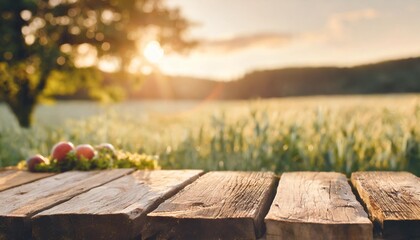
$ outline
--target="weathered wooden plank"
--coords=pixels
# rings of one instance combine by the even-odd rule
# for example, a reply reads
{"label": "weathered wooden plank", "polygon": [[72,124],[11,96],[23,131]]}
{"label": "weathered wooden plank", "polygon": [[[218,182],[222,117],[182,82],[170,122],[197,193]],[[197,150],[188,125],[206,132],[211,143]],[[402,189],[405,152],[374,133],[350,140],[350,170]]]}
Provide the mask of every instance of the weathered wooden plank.
{"label": "weathered wooden plank", "polygon": [[265,219],[267,230],[267,239],[332,239],[372,239],[372,224],[369,220],[361,205],[356,199],[346,178],[343,174],[331,172],[295,172],[291,173],[284,173],[281,177],[275,198]]}
{"label": "weathered wooden plank", "polygon": [[71,198],[92,188],[99,186],[129,173],[133,171],[132,169],[115,169],[115,170],[80,172],[75,171],[59,174],[0,192],[0,239],[28,239],[31,234],[31,226],[29,217],[45,209],[63,202]]}
{"label": "weathered wooden plank", "polygon": [[403,172],[356,172],[351,175],[351,182],[356,189],[361,199],[365,204],[371,218],[380,229],[384,238],[388,239],[420,239],[420,179],[411,173]]}
{"label": "weathered wooden plank", "polygon": [[33,217],[33,239],[109,239],[132,239],[140,237],[140,233],[146,217],[146,214],[156,208],[162,202],[199,177],[204,172],[200,170],[159,170],[155,171],[138,171],[109,183],[93,189],[70,200],[38,214]]}
{"label": "weathered wooden plank", "polygon": [[11,188],[40,179],[54,175],[53,173],[32,173],[27,171],[13,170],[3,170],[1,171],[0,172],[0,191],[2,191]]}
{"label": "weathered wooden plank", "polygon": [[273,198],[277,179],[273,173],[253,172],[211,172],[204,175],[174,196],[163,203],[154,211],[147,215],[147,222],[142,234],[143,239],[155,238],[160,239],[256,239],[256,235],[261,235],[263,230],[263,219]]}

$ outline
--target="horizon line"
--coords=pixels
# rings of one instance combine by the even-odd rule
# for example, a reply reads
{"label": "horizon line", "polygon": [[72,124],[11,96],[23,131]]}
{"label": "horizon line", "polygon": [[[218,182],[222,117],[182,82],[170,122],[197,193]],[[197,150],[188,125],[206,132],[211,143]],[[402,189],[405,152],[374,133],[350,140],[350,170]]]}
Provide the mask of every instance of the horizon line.
{"label": "horizon line", "polygon": [[420,58],[420,53],[413,55],[408,55],[397,57],[392,57],[379,59],[375,60],[363,61],[353,64],[310,64],[312,63],[304,64],[294,64],[282,66],[274,67],[260,68],[256,68],[252,70],[247,71],[243,74],[239,74],[235,77],[229,78],[220,78],[208,77],[189,75],[173,75],[160,73],[168,77],[179,78],[192,78],[198,80],[202,80],[220,82],[226,82],[235,81],[239,80],[245,76],[257,72],[269,71],[289,69],[308,68],[352,68],[365,66],[378,64],[390,62],[400,61],[412,59]]}

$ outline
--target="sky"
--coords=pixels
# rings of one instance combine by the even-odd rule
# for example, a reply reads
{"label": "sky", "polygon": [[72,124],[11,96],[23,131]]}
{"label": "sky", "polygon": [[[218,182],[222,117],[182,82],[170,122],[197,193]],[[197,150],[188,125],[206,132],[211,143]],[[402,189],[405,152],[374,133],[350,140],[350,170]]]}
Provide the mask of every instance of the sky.
{"label": "sky", "polygon": [[420,56],[420,0],[401,0],[397,1],[377,0],[260,0],[166,0],[167,5],[180,8],[184,16],[194,23],[186,37],[198,40],[202,43],[185,55],[173,54],[166,54],[157,64],[164,74],[177,75],[219,80],[232,80],[254,70],[299,66],[351,66],[391,59]]}

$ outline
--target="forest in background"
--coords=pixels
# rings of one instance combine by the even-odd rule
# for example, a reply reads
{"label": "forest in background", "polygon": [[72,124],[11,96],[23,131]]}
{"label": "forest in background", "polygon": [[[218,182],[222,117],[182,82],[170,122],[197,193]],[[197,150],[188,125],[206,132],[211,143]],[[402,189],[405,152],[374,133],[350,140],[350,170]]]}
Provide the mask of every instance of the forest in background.
{"label": "forest in background", "polygon": [[[295,96],[334,95],[373,94],[402,93],[420,93],[420,57],[381,62],[351,67],[299,67],[254,71],[236,80],[223,82],[213,80],[179,76],[165,76],[158,74],[143,77],[136,87],[128,85],[126,81],[119,81],[118,76],[106,75],[103,84],[109,84],[119,94],[120,99],[143,100],[200,100],[204,99],[225,100],[290,97]],[[93,99],[88,90],[81,88],[73,94],[59,95],[54,97],[60,100]]]}
{"label": "forest in background", "polygon": [[329,95],[370,94],[399,93],[415,93],[420,92],[420,57],[374,63],[352,67],[302,67],[255,71],[250,73],[235,81],[223,82],[185,77],[151,77],[144,81],[140,89],[129,94],[131,99],[203,99],[208,98],[225,100],[236,99],[271,98],[296,96]]}

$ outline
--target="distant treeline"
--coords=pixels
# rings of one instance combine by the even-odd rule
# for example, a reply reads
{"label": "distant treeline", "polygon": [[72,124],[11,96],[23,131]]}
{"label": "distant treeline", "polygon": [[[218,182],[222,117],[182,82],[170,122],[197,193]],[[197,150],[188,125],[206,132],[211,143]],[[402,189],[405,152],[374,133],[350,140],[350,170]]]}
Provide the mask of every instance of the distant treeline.
{"label": "distant treeline", "polygon": [[[292,96],[362,94],[407,93],[415,93],[420,92],[420,57],[406,59],[389,61],[353,67],[310,67],[288,68],[258,71],[250,73],[235,81],[223,82],[185,77],[161,77],[151,76],[143,81],[141,87],[134,90],[128,90],[127,97],[131,99],[230,99],[272,98]],[[64,99],[82,98],[87,95],[80,93],[75,96],[69,96]],[[127,85],[125,89],[131,89]]]}
{"label": "distant treeline", "polygon": [[208,80],[178,77],[162,79],[151,78],[146,80],[139,91],[131,93],[131,98],[148,99],[201,99],[206,98],[229,99],[270,98],[292,96],[325,95],[350,94],[408,93],[420,92],[420,57],[407,59],[390,61],[347,68],[335,67],[310,67],[278,69],[252,72],[235,81],[227,82],[217,82]]}

